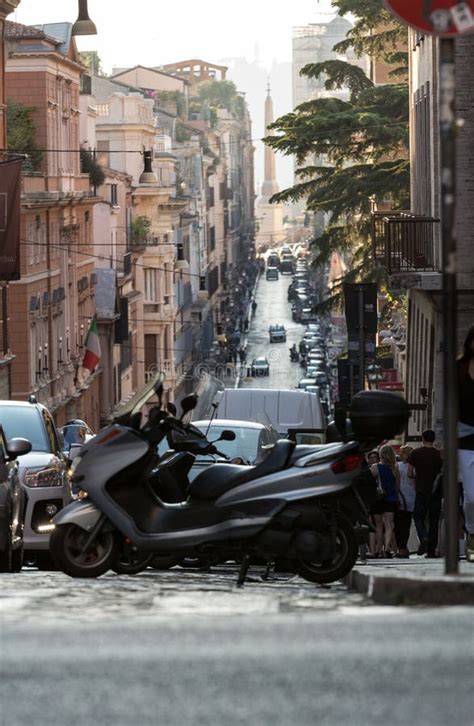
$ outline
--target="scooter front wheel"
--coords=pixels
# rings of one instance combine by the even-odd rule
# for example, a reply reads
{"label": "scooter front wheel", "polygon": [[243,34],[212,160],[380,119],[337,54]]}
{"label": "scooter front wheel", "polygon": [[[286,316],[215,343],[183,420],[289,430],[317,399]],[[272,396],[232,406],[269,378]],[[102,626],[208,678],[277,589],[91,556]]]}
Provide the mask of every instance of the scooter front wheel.
{"label": "scooter front wheel", "polygon": [[290,561],[294,572],[299,575],[307,581],[319,584],[326,584],[334,582],[343,578],[352,570],[356,562],[358,554],[358,544],[356,535],[353,527],[350,521],[344,517],[339,516],[337,521],[336,530],[336,545],[332,559],[321,562],[304,560],[300,559]]}
{"label": "scooter front wheel", "polygon": [[64,573],[76,578],[97,578],[112,568],[119,554],[119,542],[117,534],[112,531],[101,531],[90,544],[86,544],[91,534],[74,524],[67,524],[55,528],[50,537],[50,552],[59,567]]}

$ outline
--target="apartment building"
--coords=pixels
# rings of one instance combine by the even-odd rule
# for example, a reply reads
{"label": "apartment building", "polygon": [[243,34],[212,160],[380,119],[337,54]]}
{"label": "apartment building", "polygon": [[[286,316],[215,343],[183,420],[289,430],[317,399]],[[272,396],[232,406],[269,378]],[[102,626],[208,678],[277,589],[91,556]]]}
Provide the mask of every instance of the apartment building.
{"label": "apartment building", "polygon": [[39,147],[44,150],[42,161],[35,167],[24,163],[21,209],[21,243],[22,247],[21,280],[10,284],[11,315],[15,320],[14,344],[16,357],[12,367],[11,392],[13,399],[23,399],[32,393],[54,412],[59,425],[71,418],[85,418],[93,428],[99,425],[99,371],[89,375],[81,366],[88,326],[95,310],[95,293],[93,216],[96,199],[88,174],[81,174],[79,148],[79,98],[80,76],[83,71],[71,33],[71,23],[57,23],[33,28],[6,21],[7,60],[5,77],[6,97],[31,109]]}
{"label": "apartment building", "polygon": [[[408,305],[406,356],[406,396],[410,403],[426,404],[425,410],[416,410],[410,421],[409,436],[417,437],[426,426],[434,427],[441,441],[443,432],[443,410],[441,287],[442,289],[440,215],[441,209],[440,186],[439,83],[439,44],[436,38],[410,30],[409,37],[410,67],[410,113],[411,209],[404,213],[386,213],[374,226],[374,256],[389,274],[392,286],[408,292]],[[474,318],[474,262],[472,254],[474,211],[474,95],[474,70],[472,63],[474,40],[473,36],[461,36],[456,41],[456,103],[458,117],[461,121],[457,139],[457,205],[459,346]]]}
{"label": "apartment building", "polygon": [[[11,349],[10,318],[8,290],[8,284],[2,281],[0,272],[0,399],[8,399],[10,395],[10,372],[13,355]],[[8,15],[14,11],[19,4],[20,0],[0,0],[0,149],[0,161],[7,158],[3,150],[6,149],[6,109],[4,65],[5,61],[4,45],[5,39],[5,22]]]}

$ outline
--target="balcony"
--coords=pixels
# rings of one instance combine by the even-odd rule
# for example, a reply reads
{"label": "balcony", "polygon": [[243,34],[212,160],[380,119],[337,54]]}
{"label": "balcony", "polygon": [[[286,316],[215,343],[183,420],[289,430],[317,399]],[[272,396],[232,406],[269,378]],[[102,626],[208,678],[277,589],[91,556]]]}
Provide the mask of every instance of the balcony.
{"label": "balcony", "polygon": [[436,252],[436,231],[440,220],[429,217],[419,216],[405,211],[373,212],[372,227],[372,244],[374,261],[377,266],[383,267],[390,276],[410,273],[429,272],[439,272],[439,264]]}

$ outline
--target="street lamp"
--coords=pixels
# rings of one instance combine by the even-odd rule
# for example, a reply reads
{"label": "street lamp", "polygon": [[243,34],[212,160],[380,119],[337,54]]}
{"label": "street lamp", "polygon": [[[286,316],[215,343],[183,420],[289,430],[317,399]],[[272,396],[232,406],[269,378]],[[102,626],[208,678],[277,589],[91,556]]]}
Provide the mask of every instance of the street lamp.
{"label": "street lamp", "polygon": [[90,20],[88,12],[88,0],[78,0],[79,10],[78,18],[72,28],[72,36],[85,35],[97,35],[97,29],[94,23]]}
{"label": "street lamp", "polygon": [[144,169],[139,178],[139,184],[158,184],[158,178],[156,174],[152,168],[152,153],[150,150],[146,150],[143,152],[144,162]]}

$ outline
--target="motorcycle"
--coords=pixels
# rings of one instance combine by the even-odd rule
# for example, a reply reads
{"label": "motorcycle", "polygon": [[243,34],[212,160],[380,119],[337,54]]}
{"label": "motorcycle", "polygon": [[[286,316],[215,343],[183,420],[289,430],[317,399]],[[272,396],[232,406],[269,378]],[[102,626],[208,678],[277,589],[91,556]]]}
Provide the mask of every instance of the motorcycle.
{"label": "motorcycle", "polygon": [[299,362],[300,357],[299,352],[295,349],[297,348],[290,348],[290,358],[291,362]]}
{"label": "motorcycle", "polygon": [[[147,423],[141,427],[140,414],[136,412],[104,429],[82,449],[72,464],[72,484],[80,487],[79,498],[56,515],[50,541],[50,551],[61,570],[72,577],[97,577],[105,573],[117,559],[117,550],[124,537],[140,550],[167,557],[192,558],[206,557],[218,561],[241,560],[238,585],[244,584],[251,558],[270,562],[283,558],[289,562],[293,571],[312,583],[329,583],[340,579],[350,572],[357,558],[360,532],[369,527],[367,511],[352,481],[360,469],[365,453],[383,438],[389,438],[402,431],[408,419],[408,408],[402,398],[386,392],[365,392],[352,400],[362,437],[326,446],[297,446],[290,440],[279,441],[266,459],[254,468],[216,463],[200,474],[188,488],[186,502],[165,503],[151,486],[150,475],[156,465],[164,467],[183,454],[219,453],[214,443],[194,433],[189,437],[189,425],[158,408],[152,409]],[[373,393],[378,393],[378,414],[391,407],[393,415],[385,416],[385,427],[377,416],[376,427],[364,420],[374,409]],[[174,450],[157,462],[156,445],[168,434],[172,437]],[[190,396],[182,401],[183,412],[188,412],[196,405],[197,397]]]}

